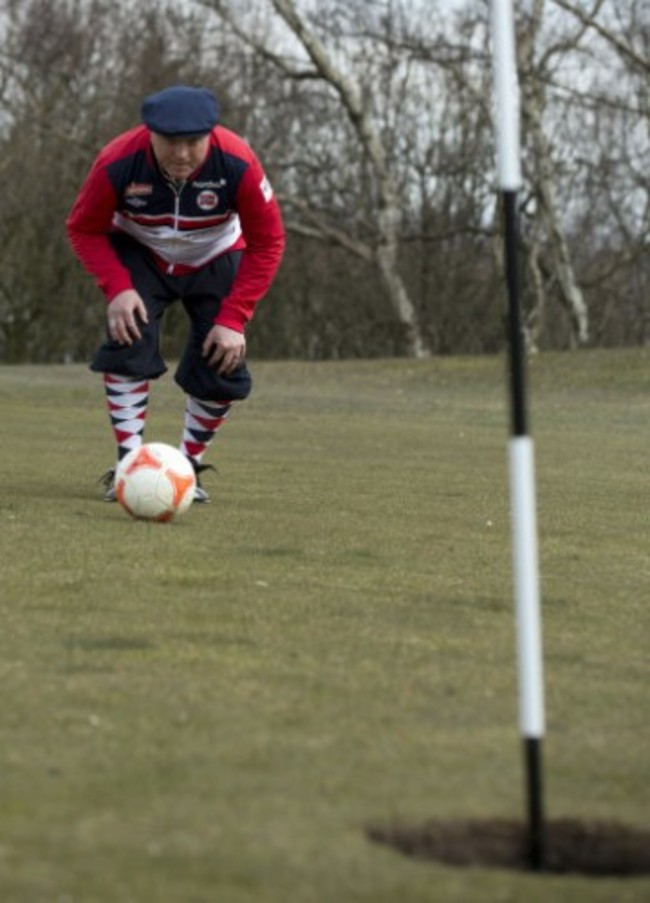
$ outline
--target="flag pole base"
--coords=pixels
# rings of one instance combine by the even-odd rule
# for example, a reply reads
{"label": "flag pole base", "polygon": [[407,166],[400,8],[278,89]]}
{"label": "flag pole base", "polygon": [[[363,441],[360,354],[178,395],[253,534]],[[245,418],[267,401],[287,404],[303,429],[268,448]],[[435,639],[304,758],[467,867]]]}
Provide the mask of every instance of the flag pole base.
{"label": "flag pole base", "polygon": [[543,871],[546,865],[546,828],[543,808],[542,765],[542,741],[538,738],[524,738],[524,755],[526,766],[526,773],[528,812],[528,861],[532,871]]}

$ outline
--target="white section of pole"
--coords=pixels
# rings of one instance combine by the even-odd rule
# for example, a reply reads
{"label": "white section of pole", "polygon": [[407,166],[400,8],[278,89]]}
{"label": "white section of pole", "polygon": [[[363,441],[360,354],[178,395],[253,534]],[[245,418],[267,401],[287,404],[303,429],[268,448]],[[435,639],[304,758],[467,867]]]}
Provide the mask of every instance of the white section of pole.
{"label": "white section of pole", "polygon": [[496,106],[496,125],[499,180],[501,188],[506,191],[517,191],[521,185],[519,122],[520,116],[519,90],[516,63],[512,0],[492,0],[491,8],[492,16],[492,31],[494,66],[494,86]]}
{"label": "white section of pole", "polygon": [[540,603],[535,492],[534,449],[532,439],[527,436],[512,437],[509,446],[511,505],[513,536],[514,590],[517,618],[517,638],[519,677],[519,705],[520,727],[522,735],[529,739],[541,738],[545,732]]}

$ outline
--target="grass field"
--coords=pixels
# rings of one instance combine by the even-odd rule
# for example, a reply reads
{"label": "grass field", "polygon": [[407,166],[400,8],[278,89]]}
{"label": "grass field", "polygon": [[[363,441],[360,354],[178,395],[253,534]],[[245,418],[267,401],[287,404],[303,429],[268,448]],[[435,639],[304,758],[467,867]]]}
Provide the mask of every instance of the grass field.
{"label": "grass field", "polygon": [[[409,859],[367,840],[364,827],[371,822],[459,817],[524,817],[523,780],[517,721],[506,447],[509,433],[505,362],[500,357],[422,362],[258,363],[254,395],[235,412],[209,455],[220,474],[206,480],[216,499],[169,526],[131,521],[117,506],[104,504],[96,480],[112,462],[113,446],[98,379],[82,367],[0,367],[0,415],[2,422],[0,653],[0,902],[5,903],[413,903],[420,901],[640,901],[650,899],[650,879],[542,876],[491,869],[458,869]],[[650,574],[650,352],[543,355],[529,362],[531,427],[536,449],[548,728],[544,749],[548,815],[616,820],[647,827],[649,790],[647,666]],[[182,397],[169,375],[154,388],[146,438],[178,443]]]}

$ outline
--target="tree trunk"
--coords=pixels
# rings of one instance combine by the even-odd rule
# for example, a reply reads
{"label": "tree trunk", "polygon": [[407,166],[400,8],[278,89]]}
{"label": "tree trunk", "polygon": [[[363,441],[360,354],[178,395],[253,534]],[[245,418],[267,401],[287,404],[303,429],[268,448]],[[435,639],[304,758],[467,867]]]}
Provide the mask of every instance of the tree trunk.
{"label": "tree trunk", "polygon": [[419,358],[426,357],[431,353],[424,338],[415,307],[399,272],[399,240],[400,208],[398,192],[382,138],[363,102],[360,84],[337,67],[316,35],[308,29],[305,21],[296,10],[293,0],[272,0],[274,7],[300,41],[315,67],[320,77],[335,89],[354,128],[374,173],[378,198],[378,213],[377,222],[379,233],[373,256],[395,314],[404,328],[405,351],[411,356]]}
{"label": "tree trunk", "polygon": [[519,36],[518,49],[518,62],[522,76],[521,111],[533,152],[533,171],[531,175],[539,207],[536,215],[540,215],[545,226],[550,250],[552,266],[560,292],[560,299],[568,313],[570,322],[570,340],[573,347],[586,344],[589,339],[589,318],[587,306],[575,276],[557,197],[554,165],[550,143],[544,130],[543,118],[546,100],[546,81],[542,66],[536,62],[536,47],[544,11],[545,0],[534,0],[527,27]]}
{"label": "tree trunk", "polygon": [[582,291],[577,282],[566,237],[563,229],[553,174],[553,162],[548,140],[544,132],[538,110],[532,110],[531,127],[533,145],[537,161],[537,186],[542,215],[547,227],[554,268],[561,294],[561,300],[569,315],[571,326],[571,343],[573,347],[585,345],[589,340],[589,315]]}

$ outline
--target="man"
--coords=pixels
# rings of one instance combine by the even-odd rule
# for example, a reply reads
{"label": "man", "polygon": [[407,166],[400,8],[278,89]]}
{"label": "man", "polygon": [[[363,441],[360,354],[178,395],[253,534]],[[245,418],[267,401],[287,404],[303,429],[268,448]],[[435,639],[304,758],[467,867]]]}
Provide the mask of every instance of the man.
{"label": "man", "polygon": [[[202,87],[174,86],[147,97],[141,107],[142,124],[115,138],[100,151],[66,221],[70,242],[81,263],[94,277],[107,298],[107,337],[94,356],[90,369],[103,374],[105,392],[117,446],[117,461],[142,442],[149,395],[149,382],[167,371],[159,349],[161,319],[166,309],[179,299],[189,317],[189,335],[174,379],[187,394],[181,447],[198,475],[210,465],[201,464],[203,455],[235,402],[246,398],[252,386],[246,363],[245,327],[270,286],[282,258],[285,238],[279,207],[259,161],[244,140],[218,124],[219,106],[213,93]],[[113,469],[105,476],[106,500],[115,501]],[[209,502],[208,494],[197,478],[196,502]]]}

